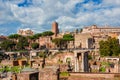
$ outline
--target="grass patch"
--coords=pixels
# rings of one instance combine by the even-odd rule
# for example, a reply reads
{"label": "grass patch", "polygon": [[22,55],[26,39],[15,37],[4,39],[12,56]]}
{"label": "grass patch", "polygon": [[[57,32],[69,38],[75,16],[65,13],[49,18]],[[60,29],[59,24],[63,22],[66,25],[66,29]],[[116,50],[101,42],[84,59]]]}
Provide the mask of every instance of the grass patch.
{"label": "grass patch", "polygon": [[61,72],[60,75],[62,77],[67,77],[71,75],[67,72]]}

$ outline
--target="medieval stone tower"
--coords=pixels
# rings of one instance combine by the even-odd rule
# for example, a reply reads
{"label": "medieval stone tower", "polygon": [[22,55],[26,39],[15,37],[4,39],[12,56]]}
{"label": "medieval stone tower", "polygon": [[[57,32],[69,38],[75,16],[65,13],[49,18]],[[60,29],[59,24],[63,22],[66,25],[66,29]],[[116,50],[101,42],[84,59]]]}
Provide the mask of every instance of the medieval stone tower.
{"label": "medieval stone tower", "polygon": [[59,32],[58,25],[58,23],[57,22],[53,22],[52,25],[52,33],[53,31],[55,38]]}

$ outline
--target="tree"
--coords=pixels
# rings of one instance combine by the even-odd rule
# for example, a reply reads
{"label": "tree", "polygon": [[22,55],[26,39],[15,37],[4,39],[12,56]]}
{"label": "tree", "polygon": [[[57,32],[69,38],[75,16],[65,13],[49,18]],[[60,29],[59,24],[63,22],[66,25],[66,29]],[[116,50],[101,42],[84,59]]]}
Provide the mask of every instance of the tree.
{"label": "tree", "polygon": [[[34,44],[37,39],[40,39],[38,38],[42,36],[42,33],[38,33],[36,34],[35,34],[31,36],[27,36],[29,44],[29,46],[31,46],[33,48],[32,46],[35,46],[35,44]],[[39,48],[39,45],[38,46]]]}
{"label": "tree", "polygon": [[38,33],[33,35],[35,39],[39,39],[40,36],[41,38],[42,34],[43,33]]}
{"label": "tree", "polygon": [[108,41],[100,41],[99,43],[100,47],[99,51],[100,49],[100,55],[103,56],[118,56],[120,53],[120,46],[118,40],[114,38],[110,38],[110,37],[106,40]]}
{"label": "tree", "polygon": [[52,40],[53,44],[54,42],[56,46],[57,44],[57,48],[58,46],[61,50],[61,47],[64,42],[65,41],[61,38],[56,38]]}
{"label": "tree", "polygon": [[32,43],[31,45],[32,49],[35,49],[39,48],[39,44],[37,43]]}
{"label": "tree", "polygon": [[8,36],[8,38],[13,39],[17,39],[22,36],[18,34],[12,34]]}
{"label": "tree", "polygon": [[35,37],[33,36],[28,36],[26,37],[30,40],[35,40]]}
{"label": "tree", "polygon": [[69,41],[73,41],[74,39],[74,37],[70,34],[66,34],[62,37],[64,38],[56,38],[51,41],[54,42],[57,46],[58,47],[61,49],[63,46],[67,48],[68,43]]}
{"label": "tree", "polygon": [[28,39],[25,37],[21,37],[20,36],[19,41],[17,44],[17,49],[19,50],[21,50],[26,49],[24,48],[29,46]]}
{"label": "tree", "polygon": [[38,33],[31,36],[28,36],[29,39],[34,40],[39,39],[40,36],[41,38],[42,34],[43,33]]}
{"label": "tree", "polygon": [[54,33],[50,31],[46,31],[42,33],[42,36],[52,36]]}
{"label": "tree", "polygon": [[14,49],[15,45],[16,44],[12,41],[10,40],[6,40],[4,41],[0,44],[1,48],[7,51],[10,51]]}
{"label": "tree", "polygon": [[63,36],[63,40],[68,41],[73,41],[74,39],[74,37],[70,34],[66,34]]}
{"label": "tree", "polygon": [[73,34],[65,34],[63,37],[64,42],[66,43],[65,46],[67,48],[70,41],[74,41],[74,36],[71,35]]}

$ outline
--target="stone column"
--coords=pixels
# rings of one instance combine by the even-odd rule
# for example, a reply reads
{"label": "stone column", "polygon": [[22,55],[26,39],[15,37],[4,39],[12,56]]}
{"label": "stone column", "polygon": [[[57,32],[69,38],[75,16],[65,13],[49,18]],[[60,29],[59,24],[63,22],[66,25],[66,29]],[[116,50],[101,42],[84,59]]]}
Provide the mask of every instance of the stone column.
{"label": "stone column", "polygon": [[89,71],[88,58],[88,52],[83,52],[81,53],[82,57],[81,70],[83,72],[88,72]]}
{"label": "stone column", "polygon": [[74,53],[75,63],[74,61],[75,72],[79,72],[79,62],[77,56],[77,52],[75,50]]}
{"label": "stone column", "polygon": [[74,59],[75,57],[74,68],[75,72],[77,72],[77,54],[74,50]]}
{"label": "stone column", "polygon": [[77,62],[76,66],[77,64],[77,72],[79,72],[79,63],[78,56],[76,59],[77,59],[76,63]]}
{"label": "stone column", "polygon": [[79,61],[77,56],[77,52],[75,50],[74,52],[75,64],[74,65],[75,69],[74,67],[75,71],[75,72],[79,72]]}
{"label": "stone column", "polygon": [[84,72],[84,52],[81,52],[82,61],[81,64],[81,72]]}

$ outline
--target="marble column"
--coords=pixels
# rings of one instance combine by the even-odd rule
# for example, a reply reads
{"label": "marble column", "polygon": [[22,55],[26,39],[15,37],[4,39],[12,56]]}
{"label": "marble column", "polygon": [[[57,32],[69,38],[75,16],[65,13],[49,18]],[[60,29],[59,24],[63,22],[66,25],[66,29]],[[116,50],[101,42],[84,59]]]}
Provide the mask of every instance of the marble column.
{"label": "marble column", "polygon": [[79,72],[79,63],[77,55],[77,52],[75,50],[74,54],[75,62],[74,66],[75,64],[74,68],[75,66],[75,72]]}
{"label": "marble column", "polygon": [[75,60],[74,67],[75,72],[77,72],[77,60],[75,56]]}
{"label": "marble column", "polygon": [[81,52],[82,61],[81,62],[81,72],[84,72],[84,52]]}
{"label": "marble column", "polygon": [[74,52],[74,59],[75,57],[74,68],[75,72],[77,72],[77,54],[78,53]]}
{"label": "marble column", "polygon": [[76,60],[77,64],[77,72],[79,72],[79,61],[77,56],[77,62]]}

